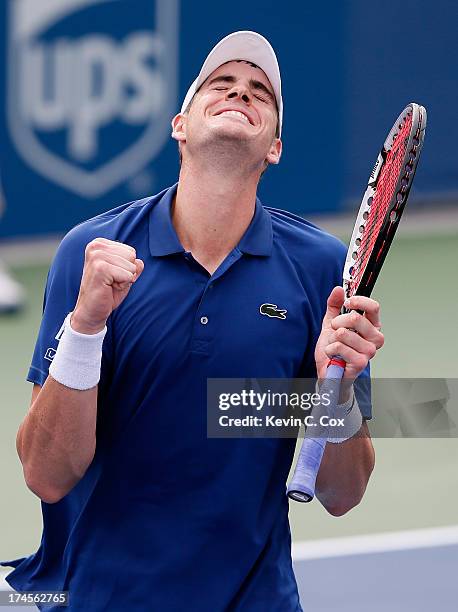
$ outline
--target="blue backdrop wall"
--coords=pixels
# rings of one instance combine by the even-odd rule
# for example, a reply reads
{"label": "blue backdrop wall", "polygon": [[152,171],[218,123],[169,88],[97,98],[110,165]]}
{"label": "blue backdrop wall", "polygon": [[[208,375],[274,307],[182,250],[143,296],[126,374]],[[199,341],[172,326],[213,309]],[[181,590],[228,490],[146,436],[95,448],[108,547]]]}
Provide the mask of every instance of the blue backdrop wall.
{"label": "blue backdrop wall", "polygon": [[455,63],[457,11],[455,1],[410,0],[369,3],[358,0],[321,3],[254,0],[248,3],[236,0],[225,6],[194,0],[5,0],[0,7],[1,60],[0,65],[0,170],[2,185],[3,214],[0,224],[0,237],[61,233],[86,218],[125,202],[159,191],[178,179],[177,145],[170,137],[170,123],[208,51],[222,37],[233,30],[254,29],[264,34],[276,49],[283,76],[285,115],[283,136],[284,152],[280,166],[269,169],[259,186],[264,203],[304,214],[339,211],[359,197],[386,131],[405,104],[413,100],[426,105],[429,112],[429,126],[424,155],[416,183],[416,193],[426,198],[448,197],[458,192],[458,172],[454,147],[458,134],[454,110],[458,92]]}

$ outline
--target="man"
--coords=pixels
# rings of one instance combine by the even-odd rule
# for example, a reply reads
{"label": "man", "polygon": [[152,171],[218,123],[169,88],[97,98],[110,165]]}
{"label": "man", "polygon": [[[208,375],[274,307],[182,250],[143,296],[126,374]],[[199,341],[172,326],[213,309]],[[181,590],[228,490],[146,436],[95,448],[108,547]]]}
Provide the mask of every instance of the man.
{"label": "man", "polygon": [[[70,591],[70,610],[108,610],[293,612],[301,609],[292,568],[285,485],[296,441],[281,439],[208,439],[206,433],[206,379],[214,377],[311,377],[324,374],[329,356],[339,353],[347,362],[345,377],[350,386],[382,344],[378,303],[367,298],[352,298],[349,306],[366,312],[339,315],[344,296],[340,284],[345,248],[340,242],[292,214],[263,207],[255,195],[260,176],[269,165],[279,163],[281,152],[282,104],[279,66],[269,42],[254,32],[236,32],[225,38],[211,51],[171,125],[183,159],[178,184],[152,197],[107,212],[74,228],[61,243],[48,277],[43,320],[28,380],[35,383],[30,410],[18,431],[17,445],[28,486],[42,499],[44,531],[41,547],[34,556],[12,562],[16,567],[7,580],[17,590],[52,588]],[[361,422],[345,443],[328,445],[318,479],[317,496],[331,514],[341,515],[360,501],[374,463],[372,444]],[[262,316],[262,304],[276,304],[287,313],[285,318]],[[348,390],[341,401],[353,401]]]}

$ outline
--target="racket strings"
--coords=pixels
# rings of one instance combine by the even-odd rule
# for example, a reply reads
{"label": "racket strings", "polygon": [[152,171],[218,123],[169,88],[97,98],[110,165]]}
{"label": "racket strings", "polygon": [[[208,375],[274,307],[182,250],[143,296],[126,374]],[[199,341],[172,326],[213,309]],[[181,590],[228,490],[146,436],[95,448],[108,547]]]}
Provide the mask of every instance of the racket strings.
{"label": "racket strings", "polygon": [[399,126],[399,131],[393,137],[393,142],[391,147],[388,151],[378,179],[375,193],[370,204],[369,210],[364,213],[362,226],[360,228],[360,236],[356,240],[356,249],[353,254],[353,263],[351,271],[352,279],[349,286],[349,295],[355,294],[360,282],[393,198],[405,158],[405,154],[412,126],[412,114],[408,113]]}

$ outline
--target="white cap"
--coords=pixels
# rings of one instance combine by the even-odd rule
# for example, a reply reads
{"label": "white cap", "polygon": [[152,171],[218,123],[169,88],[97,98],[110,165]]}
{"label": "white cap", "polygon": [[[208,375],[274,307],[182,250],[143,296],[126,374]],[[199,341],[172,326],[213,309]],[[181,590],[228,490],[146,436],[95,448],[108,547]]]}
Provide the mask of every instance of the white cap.
{"label": "white cap", "polygon": [[274,50],[265,37],[253,31],[237,31],[226,36],[211,50],[204,63],[197,78],[190,87],[182,104],[181,113],[185,112],[195,93],[208,77],[221,65],[232,60],[244,60],[254,63],[262,69],[269,80],[275,95],[278,109],[279,123],[279,135],[281,135],[283,112],[283,105],[281,91],[281,77],[278,62]]}

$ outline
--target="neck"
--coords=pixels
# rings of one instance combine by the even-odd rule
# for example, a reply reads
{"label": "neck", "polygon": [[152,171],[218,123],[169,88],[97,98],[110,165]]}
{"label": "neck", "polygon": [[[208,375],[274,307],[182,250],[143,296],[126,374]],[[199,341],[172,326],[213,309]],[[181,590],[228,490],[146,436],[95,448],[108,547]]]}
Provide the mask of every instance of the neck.
{"label": "neck", "polygon": [[259,179],[259,171],[254,172],[243,168],[221,168],[213,166],[193,163],[189,160],[181,168],[178,187],[173,207],[172,221],[179,239],[185,250],[192,252],[194,258],[212,274],[219,265],[238,243],[248,227],[254,214],[257,186]]}

